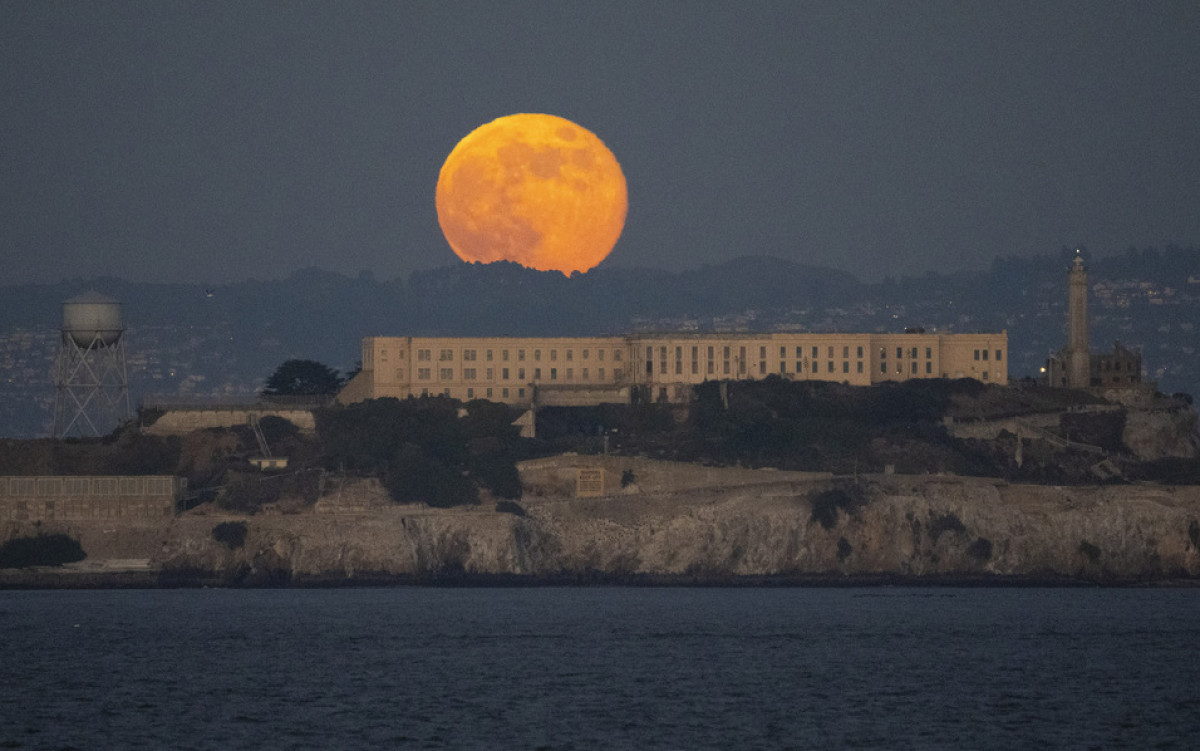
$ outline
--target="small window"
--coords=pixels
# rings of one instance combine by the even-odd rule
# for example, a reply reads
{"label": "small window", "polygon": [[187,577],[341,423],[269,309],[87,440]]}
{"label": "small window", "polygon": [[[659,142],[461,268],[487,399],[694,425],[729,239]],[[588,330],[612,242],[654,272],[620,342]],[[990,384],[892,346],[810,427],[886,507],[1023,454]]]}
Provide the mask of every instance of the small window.
{"label": "small window", "polygon": [[860,374],[862,374],[864,370],[863,362],[859,360],[856,364],[856,372]]}
{"label": "small window", "polygon": [[536,381],[540,381],[542,377],[541,371],[540,367],[534,369],[533,374],[533,379]]}
{"label": "small window", "polygon": [[556,380],[557,378],[557,368],[552,367],[551,369],[550,367],[550,380]]}
{"label": "small window", "polygon": [[931,374],[932,372],[932,363],[927,361],[925,364],[925,373],[927,374]]}
{"label": "small window", "polygon": [[932,355],[932,351],[931,347],[926,347],[925,350],[925,355],[926,359],[930,359]]}
{"label": "small window", "polygon": [[447,380],[453,380],[453,368],[440,368],[439,371],[439,379],[444,381]]}
{"label": "small window", "polygon": [[863,358],[864,354],[863,347],[858,345],[857,350],[857,358]]}
{"label": "small window", "polygon": [[998,349],[995,352],[995,360],[997,361],[1001,361],[1002,359],[1002,350]]}

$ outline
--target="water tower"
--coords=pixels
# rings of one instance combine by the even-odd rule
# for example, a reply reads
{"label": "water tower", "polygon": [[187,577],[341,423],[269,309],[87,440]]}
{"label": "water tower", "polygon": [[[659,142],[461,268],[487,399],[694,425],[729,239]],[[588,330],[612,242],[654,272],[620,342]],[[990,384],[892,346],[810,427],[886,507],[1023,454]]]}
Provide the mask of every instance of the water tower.
{"label": "water tower", "polygon": [[53,434],[55,438],[73,435],[102,435],[130,416],[129,390],[124,343],[124,329],[120,302],[94,292],[90,292],[63,302],[63,321],[55,373],[55,404]]}

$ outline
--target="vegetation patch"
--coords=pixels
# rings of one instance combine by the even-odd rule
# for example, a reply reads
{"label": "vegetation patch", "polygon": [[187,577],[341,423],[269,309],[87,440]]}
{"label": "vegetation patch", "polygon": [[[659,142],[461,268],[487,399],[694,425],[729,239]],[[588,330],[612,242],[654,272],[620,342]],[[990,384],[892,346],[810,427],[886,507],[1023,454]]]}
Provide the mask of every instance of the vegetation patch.
{"label": "vegetation patch", "polygon": [[212,531],[212,536],[215,541],[223,544],[231,550],[243,548],[247,534],[247,523],[239,521],[236,522],[223,522],[216,525]]}
{"label": "vegetation patch", "polygon": [[1101,556],[1101,551],[1099,547],[1085,539],[1081,541],[1078,547],[1078,551],[1088,559],[1093,564],[1098,563]]}
{"label": "vegetation patch", "polygon": [[842,537],[837,541],[837,555],[839,563],[847,560],[853,551],[853,548],[846,538]]}
{"label": "vegetation patch", "polygon": [[82,560],[87,557],[78,540],[63,534],[40,535],[10,539],[0,546],[0,568],[20,568],[32,566],[57,566]]}
{"label": "vegetation patch", "polygon": [[986,538],[977,538],[977,539],[968,546],[966,553],[970,558],[980,562],[985,562],[991,559],[993,552],[993,545],[991,541]]}
{"label": "vegetation patch", "polygon": [[811,510],[810,520],[817,522],[826,530],[833,529],[837,524],[840,511],[853,515],[862,504],[860,499],[846,489],[835,488],[819,493],[811,499]]}
{"label": "vegetation patch", "polygon": [[961,533],[966,531],[966,527],[955,513],[949,513],[933,517],[930,522],[929,531],[932,538],[935,544],[941,534],[946,532]]}

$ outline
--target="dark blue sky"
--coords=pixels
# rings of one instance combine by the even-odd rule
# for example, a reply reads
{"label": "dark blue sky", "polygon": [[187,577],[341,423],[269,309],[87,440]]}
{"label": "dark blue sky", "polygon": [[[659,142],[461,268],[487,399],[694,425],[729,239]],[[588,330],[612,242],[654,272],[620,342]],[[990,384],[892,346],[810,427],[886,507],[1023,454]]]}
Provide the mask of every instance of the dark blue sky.
{"label": "dark blue sky", "polygon": [[218,281],[278,277],[312,264],[351,275],[365,269],[382,278],[458,262],[441,236],[432,199],[440,163],[462,136],[486,121],[519,111],[547,112],[572,119],[601,136],[623,165],[631,197],[626,230],[605,265],[691,267],[749,254],[766,254],[853,271],[864,279],[986,266],[996,255],[1033,254],[1081,244],[1101,255],[1135,245],[1200,244],[1200,3],[1192,2],[623,2],[58,2],[10,0],[0,5],[0,284],[109,273],[133,279]]}

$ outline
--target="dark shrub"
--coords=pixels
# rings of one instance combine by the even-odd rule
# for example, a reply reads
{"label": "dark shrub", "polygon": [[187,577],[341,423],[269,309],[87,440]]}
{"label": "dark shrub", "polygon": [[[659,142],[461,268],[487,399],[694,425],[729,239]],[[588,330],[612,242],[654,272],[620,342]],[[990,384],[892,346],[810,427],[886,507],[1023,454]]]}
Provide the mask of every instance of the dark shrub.
{"label": "dark shrub", "polygon": [[990,560],[993,550],[993,545],[991,541],[985,538],[978,538],[968,546],[966,552],[968,556],[978,561],[983,562]]}
{"label": "dark shrub", "polygon": [[942,533],[947,532],[965,532],[966,528],[957,515],[952,513],[936,516],[931,521],[929,527],[929,531],[932,538],[935,543]]}
{"label": "dark shrub", "polygon": [[820,493],[811,500],[812,508],[810,519],[819,523],[826,530],[832,529],[837,524],[839,512],[853,513],[857,508],[859,504],[851,495],[844,490],[835,488]]}
{"label": "dark shrub", "polygon": [[223,522],[215,526],[212,531],[212,536],[215,541],[223,544],[231,550],[238,549],[243,547],[247,533],[247,526],[245,522],[238,521],[236,522]]}
{"label": "dark shrub", "polygon": [[1078,551],[1089,559],[1093,563],[1097,563],[1101,555],[1101,550],[1095,545],[1086,540],[1082,540],[1079,545]]}
{"label": "dark shrub", "polygon": [[839,538],[837,545],[837,554],[839,562],[844,562],[851,554],[853,549],[850,543],[844,538]]}
{"label": "dark shrub", "polygon": [[0,568],[18,568],[32,566],[55,566],[82,560],[87,557],[78,541],[63,534],[51,534],[11,539],[0,545]]}
{"label": "dark shrub", "polygon": [[394,500],[400,503],[424,503],[436,507],[446,507],[478,503],[478,493],[473,483],[459,471],[448,466],[435,457],[427,455],[415,444],[404,444],[392,460],[382,481]]}

